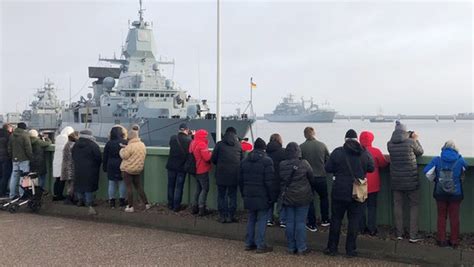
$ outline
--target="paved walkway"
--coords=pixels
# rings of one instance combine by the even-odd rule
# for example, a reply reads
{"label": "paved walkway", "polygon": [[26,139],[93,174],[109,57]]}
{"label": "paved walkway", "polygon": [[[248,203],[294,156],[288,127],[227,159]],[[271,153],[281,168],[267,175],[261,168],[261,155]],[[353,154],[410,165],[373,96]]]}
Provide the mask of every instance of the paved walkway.
{"label": "paved walkway", "polygon": [[342,256],[336,258],[326,256],[319,252],[314,252],[306,256],[298,256],[288,255],[284,247],[276,247],[274,252],[262,255],[244,251],[242,242],[167,232],[163,231],[119,225],[83,221],[44,216],[26,213],[10,214],[6,212],[0,212],[0,237],[1,265],[43,266],[68,266],[115,265],[128,266],[132,265],[163,266],[335,266],[339,265],[366,266],[402,266],[402,264],[361,258],[349,259]]}

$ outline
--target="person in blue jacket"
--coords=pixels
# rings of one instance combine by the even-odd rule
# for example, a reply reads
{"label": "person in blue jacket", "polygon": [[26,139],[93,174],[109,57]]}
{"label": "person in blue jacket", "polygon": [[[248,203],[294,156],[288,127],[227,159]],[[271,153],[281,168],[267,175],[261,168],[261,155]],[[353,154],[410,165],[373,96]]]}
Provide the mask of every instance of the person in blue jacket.
{"label": "person in blue jacket", "polygon": [[[463,198],[462,178],[463,174],[467,167],[467,163],[459,153],[459,151],[454,142],[451,140],[445,143],[441,150],[441,155],[436,157],[424,168],[424,172],[429,180],[435,182],[433,196],[437,203],[438,214],[437,221],[437,244],[442,247],[451,246],[455,249],[459,243],[459,235],[460,227],[459,216],[460,204]],[[450,222],[451,232],[449,243],[446,239],[446,223],[448,214]]]}

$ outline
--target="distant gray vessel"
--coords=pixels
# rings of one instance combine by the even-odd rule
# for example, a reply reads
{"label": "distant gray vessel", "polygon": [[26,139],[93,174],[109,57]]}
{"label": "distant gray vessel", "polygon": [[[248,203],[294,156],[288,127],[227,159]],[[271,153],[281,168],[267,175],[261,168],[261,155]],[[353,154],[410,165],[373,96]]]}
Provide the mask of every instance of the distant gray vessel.
{"label": "distant gray vessel", "polygon": [[[210,133],[209,140],[212,147],[215,143],[216,116],[210,112],[207,101],[194,99],[183,90],[172,80],[165,77],[161,72],[160,66],[164,64],[174,64],[174,61],[167,61],[157,60],[157,54],[153,32],[149,22],[144,22],[142,4],[140,0],[139,20],[132,22],[120,59],[99,59],[99,60],[119,65],[119,68],[109,67],[89,67],[89,77],[96,79],[93,83],[93,94],[88,94],[87,99],[83,97],[63,111],[61,127],[70,126],[78,130],[86,128],[91,129],[98,141],[105,142],[108,138],[110,129],[116,124],[121,124],[128,127],[136,123],[141,126],[140,137],[146,145],[155,146],[167,146],[171,135],[176,134],[179,124],[186,122],[190,129],[205,129]],[[254,121],[245,114],[222,118],[222,130],[230,126],[235,127],[239,136],[244,138]]]}
{"label": "distant gray vessel", "polygon": [[59,126],[61,113],[63,106],[60,102],[56,94],[56,88],[53,82],[47,80],[43,87],[37,90],[35,94],[35,99],[30,104],[31,110],[24,110],[21,116],[23,121],[27,122],[28,126],[33,129],[44,131],[49,131],[54,132]]}
{"label": "distant gray vessel", "polygon": [[271,122],[333,122],[335,116],[337,112],[335,110],[327,108],[322,108],[315,104],[314,104],[312,98],[309,102],[310,104],[307,108],[304,103],[307,102],[303,99],[299,102],[295,101],[293,95],[290,94],[286,97],[284,97],[282,102],[276,106],[275,110],[270,114],[264,114],[264,119],[265,119]]}

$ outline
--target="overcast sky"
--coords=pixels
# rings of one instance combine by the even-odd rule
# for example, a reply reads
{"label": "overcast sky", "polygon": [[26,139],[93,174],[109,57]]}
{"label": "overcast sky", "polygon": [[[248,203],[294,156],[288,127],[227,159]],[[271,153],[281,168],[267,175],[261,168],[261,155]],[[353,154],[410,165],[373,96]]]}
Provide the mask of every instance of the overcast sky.
{"label": "overcast sky", "polygon": [[[298,96],[313,97],[316,102],[328,102],[341,114],[375,114],[380,107],[385,114],[451,114],[461,112],[473,112],[473,62],[472,47],[473,29],[472,2],[404,2],[372,1],[368,2],[310,1],[303,2],[285,1],[222,1],[222,80],[224,111],[231,114],[237,107],[235,103],[249,101],[249,78],[253,76],[258,88],[254,91],[254,107],[258,115],[271,111],[281,98],[290,92]],[[72,94],[87,94],[92,81],[88,79],[87,67],[97,65],[99,54],[106,57],[120,56],[120,49],[128,30],[127,21],[137,19],[138,1],[10,1],[0,0],[1,16],[0,48],[1,52],[0,91],[1,113],[25,108],[26,102],[32,100],[33,89],[41,86],[46,78],[51,78],[62,90],[58,93],[63,100],[69,96],[69,76],[72,80]],[[154,31],[159,54],[176,61],[175,69],[167,68],[167,75],[171,77],[193,96],[200,96],[213,102],[215,98],[216,46],[216,15],[215,2],[144,1],[145,19],[154,23]]]}

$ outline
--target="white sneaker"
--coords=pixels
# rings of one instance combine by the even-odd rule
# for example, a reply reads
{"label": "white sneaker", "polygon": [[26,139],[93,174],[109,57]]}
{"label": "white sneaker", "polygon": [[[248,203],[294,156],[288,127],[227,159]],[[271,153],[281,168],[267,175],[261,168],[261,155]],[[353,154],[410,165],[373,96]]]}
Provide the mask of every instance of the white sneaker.
{"label": "white sneaker", "polygon": [[403,240],[403,237],[401,236],[399,236],[398,235],[397,240]]}
{"label": "white sneaker", "polygon": [[147,210],[151,209],[152,205],[150,204],[146,204],[145,206],[145,210]]}
{"label": "white sneaker", "polygon": [[91,206],[90,205],[88,212],[89,215],[97,215],[97,213],[95,209]]}
{"label": "white sneaker", "polygon": [[128,204],[124,211],[127,212],[131,213],[134,212],[134,207],[132,206],[128,206]]}

